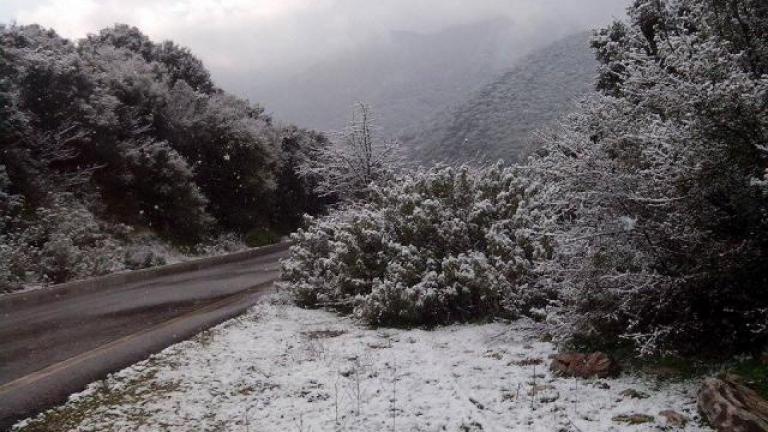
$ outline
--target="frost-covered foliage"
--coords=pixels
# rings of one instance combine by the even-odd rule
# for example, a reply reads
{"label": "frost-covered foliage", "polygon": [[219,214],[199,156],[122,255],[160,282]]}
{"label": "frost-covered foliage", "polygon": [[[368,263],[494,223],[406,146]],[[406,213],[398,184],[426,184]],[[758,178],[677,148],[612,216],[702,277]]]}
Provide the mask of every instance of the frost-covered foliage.
{"label": "frost-covered foliage", "polygon": [[69,195],[59,195],[56,200],[48,206],[38,208],[13,230],[0,235],[0,291],[10,291],[28,282],[59,283],[72,279],[86,276],[104,274],[125,268],[123,260],[123,244],[115,237],[127,234],[127,228],[113,225],[106,226],[95,218],[93,214],[86,209]]}
{"label": "frost-covered foliage", "polygon": [[359,316],[372,323],[406,325],[435,324],[489,317],[502,312],[518,314],[541,304],[544,299],[542,292],[528,291],[526,281],[532,260],[548,253],[543,246],[531,240],[527,221],[517,212],[528,193],[513,170],[498,165],[482,169],[440,167],[401,176],[386,184],[372,186],[370,201],[350,206],[321,219],[309,219],[307,228],[294,233],[290,257],[283,265],[283,278],[299,303],[308,306],[331,306],[351,308]]}
{"label": "frost-covered foliage", "polygon": [[321,134],[300,129],[296,127],[287,127],[283,130],[280,146],[280,170],[278,174],[275,196],[281,198],[274,200],[271,204],[273,217],[272,224],[279,230],[283,232],[289,232],[302,224],[304,214],[318,215],[330,204],[334,201],[334,197],[322,196],[315,192],[317,188],[317,179],[312,176],[302,175],[301,169],[320,147],[330,145],[328,139]]}
{"label": "frost-covered foliage", "polygon": [[596,34],[594,45],[602,63],[600,85],[604,93],[585,103],[582,110],[549,136],[544,151],[527,167],[534,181],[546,186],[535,201],[552,215],[542,232],[555,242],[555,260],[546,262],[538,269],[549,277],[538,280],[539,287],[560,289],[564,303],[558,317],[567,336],[601,342],[629,341],[642,355],[668,351],[689,352],[702,349],[718,352],[761,350],[768,340],[765,324],[768,316],[768,197],[765,193],[768,122],[768,88],[766,43],[768,4],[759,0],[704,1],[700,0],[637,0],[629,9],[630,23],[618,23]]}
{"label": "frost-covered foliage", "polygon": [[382,137],[369,106],[359,102],[355,108],[352,119],[347,127],[337,135],[330,145],[324,142],[318,142],[318,145],[300,167],[300,172],[303,177],[315,183],[315,190],[323,196],[337,198],[345,201],[366,198],[370,190],[371,183],[385,181],[391,178],[402,164],[398,143]]}
{"label": "frost-covered foliage", "polygon": [[[293,127],[277,127],[260,107],[216,89],[205,66],[186,49],[169,42],[153,43],[136,28],[118,24],[74,44],[42,26],[0,26],[0,230],[4,249],[22,248],[38,228],[46,232],[47,211],[56,214],[63,208],[75,209],[67,223],[91,227],[94,235],[109,237],[112,230],[124,224],[141,231],[148,229],[175,245],[193,251],[217,243],[216,237],[232,233],[236,238],[251,230],[275,227],[290,231],[303,213],[320,211],[291,202],[294,193],[306,195],[309,204],[315,196],[304,183],[292,181],[298,177],[296,165],[284,166],[283,141],[293,139],[292,154],[323,145],[321,135]],[[99,265],[88,263],[87,254],[72,249],[72,270],[53,277],[38,264],[24,266],[26,274],[39,276],[40,281],[57,281],[104,272]],[[130,258],[123,264],[132,268],[161,261],[151,258]],[[279,219],[275,213],[276,208],[296,212]],[[58,250],[70,250],[62,243]],[[23,278],[34,283],[35,277]]]}

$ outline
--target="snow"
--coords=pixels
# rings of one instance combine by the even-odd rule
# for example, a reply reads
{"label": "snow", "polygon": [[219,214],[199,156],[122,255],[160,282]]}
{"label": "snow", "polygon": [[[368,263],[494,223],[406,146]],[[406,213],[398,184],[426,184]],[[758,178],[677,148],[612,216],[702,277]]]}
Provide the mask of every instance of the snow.
{"label": "snow", "polygon": [[[632,373],[607,381],[554,378],[547,369],[548,357],[557,350],[553,344],[541,341],[539,325],[530,321],[452,326],[428,330],[372,329],[358,325],[354,320],[323,311],[307,310],[273,301],[260,304],[247,314],[173,347],[90,386],[84,393],[73,396],[66,405],[18,425],[15,430],[22,431],[42,421],[58,421],[56,415],[86,410],[84,419],[61,430],[170,431],[203,430],[251,431],[533,431],[647,431],[664,429],[659,411],[673,409],[693,419],[684,431],[711,430],[698,425],[695,403],[695,382],[660,382]],[[656,423],[629,426],[612,420],[616,415],[637,413],[655,416]],[[627,388],[650,394],[648,399],[626,399],[619,394]]]}
{"label": "snow", "polygon": [[[151,263],[150,267],[169,265],[239,252],[248,248],[238,236],[224,234],[208,244],[199,245],[194,255],[186,253],[154,236],[150,235],[141,235],[128,245],[124,246],[127,250],[122,250],[122,255],[127,256],[135,253],[139,261],[146,255],[156,257],[160,261]],[[8,292],[0,292],[0,297],[25,293],[51,287],[51,284],[37,282],[25,284],[19,289]],[[130,269],[125,267],[125,262],[113,264],[113,270],[103,275],[94,275],[76,278],[66,282],[69,283],[112,274],[125,273],[145,268]],[[122,262],[127,260],[121,257]]]}

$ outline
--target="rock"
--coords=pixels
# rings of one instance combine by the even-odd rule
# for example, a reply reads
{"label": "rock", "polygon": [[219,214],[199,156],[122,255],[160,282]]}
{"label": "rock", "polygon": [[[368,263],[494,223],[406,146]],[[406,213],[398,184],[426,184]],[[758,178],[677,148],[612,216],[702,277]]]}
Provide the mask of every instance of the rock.
{"label": "rock", "polygon": [[620,393],[621,396],[630,398],[635,399],[645,399],[650,397],[647,393],[641,392],[630,388],[625,390]]}
{"label": "rock", "polygon": [[675,411],[671,410],[664,410],[659,413],[660,416],[665,418],[667,425],[674,427],[684,428],[687,424],[689,422],[689,418]]}
{"label": "rock", "polygon": [[555,355],[550,366],[550,370],[555,374],[560,376],[571,377],[590,378],[594,377],[603,378],[614,377],[618,375],[620,371],[619,365],[612,358],[605,354],[600,352],[590,354],[568,353]]}
{"label": "rock", "polygon": [[655,417],[643,414],[624,414],[613,417],[612,420],[615,422],[625,423],[634,425],[653,422],[655,421]]}
{"label": "rock", "polygon": [[731,376],[723,379],[712,378],[705,380],[698,394],[698,408],[701,413],[717,431],[740,432],[768,432],[768,403],[752,390],[738,383]]}

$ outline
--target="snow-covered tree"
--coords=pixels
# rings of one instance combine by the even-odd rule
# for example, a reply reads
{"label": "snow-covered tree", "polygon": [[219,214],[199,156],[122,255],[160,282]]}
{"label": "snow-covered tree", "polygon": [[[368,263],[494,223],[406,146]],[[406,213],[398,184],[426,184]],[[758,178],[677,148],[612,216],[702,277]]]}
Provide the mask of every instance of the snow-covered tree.
{"label": "snow-covered tree", "polygon": [[[306,207],[285,205],[296,196],[277,194],[278,180],[296,178],[297,167],[282,157],[282,128],[274,125],[261,107],[216,89],[205,66],[186,49],[169,42],[156,44],[135,28],[119,24],[75,44],[40,26],[0,26],[0,245],[0,282],[5,290],[24,283],[60,281],[116,269],[140,267],[163,261],[142,253],[138,260],[118,253],[122,246],[133,248],[132,242],[157,235],[191,251],[204,251],[199,245],[222,238],[238,238],[253,229],[293,229]],[[76,226],[80,225],[94,231],[92,238],[68,231]],[[143,234],[122,235],[124,224],[138,229]],[[104,266],[95,262],[100,255],[118,258]],[[279,220],[274,213],[277,208],[296,212]],[[61,225],[63,232],[43,225],[54,220]],[[115,253],[105,253],[102,243],[114,247]]]}
{"label": "snow-covered tree", "polygon": [[273,224],[288,232],[301,225],[305,214],[316,215],[320,213],[332,203],[332,198],[320,196],[316,191],[316,179],[300,175],[300,167],[305,164],[307,159],[320,147],[330,145],[329,141],[323,134],[298,128],[294,126],[283,127],[280,133],[280,170],[277,177],[277,186],[271,206],[273,210]]}
{"label": "snow-covered tree", "polygon": [[300,168],[301,175],[316,182],[316,191],[322,195],[335,197],[344,200],[354,200],[366,197],[372,183],[388,180],[402,166],[402,159],[397,141],[389,140],[382,137],[377,126],[370,107],[363,103],[358,103],[355,108],[350,122],[346,128],[331,137],[332,145],[323,144],[317,147]]}
{"label": "snow-covered tree", "polygon": [[545,137],[546,147],[527,167],[534,183],[545,185],[534,204],[550,213],[539,234],[555,242],[555,260],[541,263],[539,286],[560,289],[564,304],[558,317],[567,336],[609,343],[624,340],[645,354],[706,349],[715,351],[760,349],[768,340],[765,328],[756,325],[768,319],[768,265],[768,201],[763,188],[767,165],[765,145],[768,129],[768,78],[760,73],[766,52],[755,45],[766,33],[765,11],[765,2],[690,0],[637,0],[629,9],[630,23],[618,23],[596,34],[594,46],[602,63],[600,86],[604,94],[593,98],[556,130]]}

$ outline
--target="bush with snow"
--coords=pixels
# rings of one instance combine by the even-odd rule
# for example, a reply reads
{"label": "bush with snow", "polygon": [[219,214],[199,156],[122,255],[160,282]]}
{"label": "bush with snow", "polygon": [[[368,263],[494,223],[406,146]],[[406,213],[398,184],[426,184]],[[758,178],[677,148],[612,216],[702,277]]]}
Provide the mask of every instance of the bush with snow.
{"label": "bush with snow", "polygon": [[546,248],[531,239],[527,221],[518,211],[528,192],[513,169],[498,165],[484,169],[440,167],[404,175],[382,185],[371,185],[371,201],[351,205],[320,219],[309,219],[307,227],[294,234],[290,258],[283,263],[283,280],[299,303],[306,306],[331,306],[350,310],[370,323],[402,325],[438,324],[490,317],[500,313],[519,314],[546,301],[544,293],[527,290],[526,280],[532,260],[547,253]]}
{"label": "bush with snow", "polygon": [[108,225],[98,221],[91,212],[82,206],[70,196],[61,195],[50,206],[38,208],[33,215],[26,218],[25,223],[2,235],[3,244],[0,248],[0,291],[11,291],[26,283],[60,283],[73,279],[102,274],[125,269],[122,242],[116,238],[126,233],[126,227],[118,225]]}

